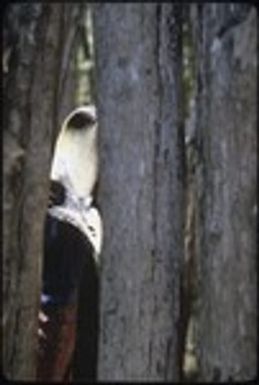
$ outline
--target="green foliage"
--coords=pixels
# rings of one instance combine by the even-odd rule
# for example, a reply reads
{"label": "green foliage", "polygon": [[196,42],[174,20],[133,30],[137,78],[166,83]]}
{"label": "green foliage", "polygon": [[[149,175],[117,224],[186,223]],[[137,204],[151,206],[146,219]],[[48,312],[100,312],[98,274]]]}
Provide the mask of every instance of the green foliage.
{"label": "green foliage", "polygon": [[93,37],[92,18],[91,11],[89,7],[87,7],[87,11],[84,17],[83,22],[80,26],[80,32],[79,36],[80,40],[78,46],[76,57],[76,76],[77,82],[76,101],[78,105],[87,104],[93,103],[93,96],[94,82],[93,69],[94,65],[93,58]]}

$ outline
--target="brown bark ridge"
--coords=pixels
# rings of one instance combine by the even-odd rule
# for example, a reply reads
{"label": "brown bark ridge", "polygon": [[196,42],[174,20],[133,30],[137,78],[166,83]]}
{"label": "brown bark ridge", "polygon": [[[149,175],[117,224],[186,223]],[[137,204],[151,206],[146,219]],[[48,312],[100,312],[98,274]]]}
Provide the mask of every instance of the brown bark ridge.
{"label": "brown bark ridge", "polygon": [[104,245],[101,262],[101,285],[99,361],[98,378],[102,380],[175,380],[179,379],[180,311],[180,278],[183,261],[183,181],[184,177],[183,154],[183,132],[180,100],[181,94],[181,6],[172,4],[97,4],[94,10],[94,24],[96,51],[98,112],[100,125],[100,176],[99,197],[104,226]]}
{"label": "brown bark ridge", "polygon": [[257,150],[256,131],[257,81],[257,34],[256,30],[257,18],[256,9],[249,4],[222,4],[192,5],[192,14],[197,51],[197,144],[199,159],[197,174],[198,221],[197,236],[199,243],[198,249],[199,275],[198,332],[197,338],[201,380],[207,381],[250,380],[256,377],[256,222],[257,211],[256,196],[256,154]]}
{"label": "brown bark ridge", "polygon": [[47,204],[49,167],[51,152],[51,144],[57,130],[59,105],[62,101],[62,93],[58,92],[61,74],[66,70],[61,65],[67,39],[60,39],[72,17],[64,18],[65,8],[73,5],[39,3],[31,4],[8,4],[3,15],[4,33],[3,47],[4,51],[4,100],[3,113],[4,131],[3,135],[4,149],[3,176],[3,319],[3,374],[10,380],[33,380],[35,376],[35,352],[37,333],[37,317],[39,297],[41,286],[42,244],[43,221]]}

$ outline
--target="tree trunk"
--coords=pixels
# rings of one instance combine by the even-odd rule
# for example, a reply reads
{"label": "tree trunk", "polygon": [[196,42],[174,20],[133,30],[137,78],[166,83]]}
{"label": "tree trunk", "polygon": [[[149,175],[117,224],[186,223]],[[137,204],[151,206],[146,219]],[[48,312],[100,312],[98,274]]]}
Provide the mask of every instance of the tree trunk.
{"label": "tree trunk", "polygon": [[192,5],[192,11],[197,47],[197,141],[199,157],[198,180],[198,204],[199,208],[198,237],[199,278],[198,355],[202,380],[211,381],[219,381],[236,380],[245,381],[253,379],[256,374],[256,217],[257,213],[256,196],[256,146],[257,71],[256,11],[254,7],[246,4],[233,4],[218,4]]}
{"label": "tree trunk", "polygon": [[181,6],[169,4],[144,4],[108,4],[96,5],[94,15],[97,75],[97,91],[100,128],[100,144],[101,168],[99,197],[104,224],[104,247],[102,255],[100,340],[99,349],[99,380],[177,380],[179,376],[180,314],[180,279],[183,260],[183,181],[184,177],[183,158],[183,132],[180,100],[181,94]]}
{"label": "tree trunk", "polygon": [[42,245],[43,224],[47,203],[49,166],[53,139],[57,130],[59,111],[59,105],[62,101],[62,94],[58,91],[61,78],[66,68],[61,65],[67,44],[64,34],[69,28],[71,17],[68,12],[68,20],[64,19],[65,9],[73,5],[53,4],[17,4],[8,4],[4,16],[4,127],[4,165],[3,169],[4,187],[3,191],[4,225],[3,286],[3,370],[6,377],[13,380],[35,380],[35,353],[37,333],[37,316],[41,285]]}

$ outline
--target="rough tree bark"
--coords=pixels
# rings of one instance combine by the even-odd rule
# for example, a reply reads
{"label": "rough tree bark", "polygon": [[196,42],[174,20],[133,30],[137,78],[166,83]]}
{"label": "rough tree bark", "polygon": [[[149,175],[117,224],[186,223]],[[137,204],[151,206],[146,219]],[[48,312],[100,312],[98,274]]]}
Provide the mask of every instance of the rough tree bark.
{"label": "rough tree bark", "polygon": [[48,179],[51,148],[59,119],[59,104],[63,101],[62,78],[65,74],[66,68],[64,61],[67,57],[68,42],[65,35],[71,26],[72,12],[68,10],[74,5],[54,4],[28,3],[18,4],[8,4],[3,17],[4,25],[4,68],[4,128],[3,201],[4,246],[3,251],[3,371],[5,376],[13,380],[33,380],[35,376],[35,353],[37,330],[37,316],[41,283],[42,247],[42,231],[48,192]]}
{"label": "rough tree bark", "polygon": [[197,49],[197,142],[199,158],[197,181],[199,215],[197,232],[199,241],[198,254],[199,265],[198,352],[201,379],[208,381],[217,380],[252,380],[256,374],[256,217],[257,213],[256,196],[256,154],[257,150],[256,137],[257,76],[256,9],[249,4],[223,4],[192,5],[192,17]]}
{"label": "rough tree bark", "polygon": [[104,247],[102,255],[100,340],[99,349],[99,380],[175,380],[179,379],[180,311],[180,278],[183,259],[183,181],[184,177],[183,158],[183,136],[180,100],[181,96],[181,6],[169,4],[144,4],[104,4],[95,6],[94,18],[96,51],[98,111],[100,124],[100,145],[101,165],[99,199],[104,222]]}

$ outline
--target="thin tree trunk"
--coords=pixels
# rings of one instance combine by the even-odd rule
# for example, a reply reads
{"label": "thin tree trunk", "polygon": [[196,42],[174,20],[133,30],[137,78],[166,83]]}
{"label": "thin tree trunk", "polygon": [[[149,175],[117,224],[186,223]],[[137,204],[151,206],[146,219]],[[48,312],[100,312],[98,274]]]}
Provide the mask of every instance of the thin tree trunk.
{"label": "thin tree trunk", "polygon": [[65,4],[20,4],[8,4],[4,15],[4,53],[5,57],[4,76],[4,162],[3,169],[4,187],[3,191],[4,227],[3,284],[3,370],[6,377],[17,380],[35,380],[35,355],[37,332],[37,316],[41,285],[42,246],[43,224],[47,203],[49,167],[51,152],[51,144],[57,130],[59,107],[63,97],[57,94],[62,70],[60,65],[66,42],[61,40],[62,28],[69,28],[69,24],[62,20]]}
{"label": "thin tree trunk", "polygon": [[256,9],[249,4],[222,4],[193,5],[192,11],[197,47],[197,77],[197,120],[199,163],[198,176],[198,197],[199,211],[198,232],[199,246],[198,250],[199,266],[198,347],[198,355],[202,379],[207,381],[250,380],[256,376],[256,219],[257,212],[256,197],[256,144],[257,72]]}
{"label": "thin tree trunk", "polygon": [[100,342],[99,347],[99,380],[175,380],[179,379],[180,311],[180,279],[183,260],[183,180],[184,176],[183,161],[183,136],[180,100],[181,94],[181,6],[169,4],[104,4],[95,6],[95,31],[98,109],[100,125],[100,142],[101,168],[99,197],[104,224],[104,248],[102,253]]}

